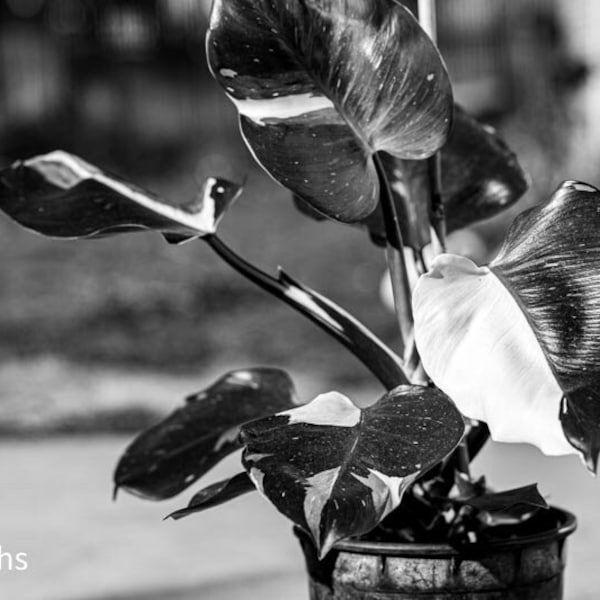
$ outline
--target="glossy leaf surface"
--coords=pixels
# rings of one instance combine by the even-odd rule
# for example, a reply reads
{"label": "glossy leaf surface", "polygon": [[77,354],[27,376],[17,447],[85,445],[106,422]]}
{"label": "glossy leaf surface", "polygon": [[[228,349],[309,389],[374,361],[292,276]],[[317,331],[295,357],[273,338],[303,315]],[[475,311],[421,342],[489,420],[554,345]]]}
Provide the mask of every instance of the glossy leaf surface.
{"label": "glossy leaf surface", "polygon": [[450,396],[467,416],[487,422],[493,437],[499,441],[534,443],[548,454],[582,453],[590,469],[595,470],[600,442],[600,302],[600,191],[586,184],[566,181],[550,200],[521,214],[511,227],[502,250],[490,267],[478,267],[463,257],[443,255],[436,260],[431,271],[420,280],[413,297],[417,342],[425,368],[436,384]]}
{"label": "glossy leaf surface", "polygon": [[511,206],[526,192],[529,186],[529,179],[518,162],[517,157],[492,127],[482,124],[457,106],[455,112],[455,126],[448,142],[442,153],[442,190],[448,231],[452,231],[494,216]]}
{"label": "glossy leaf surface", "polygon": [[201,490],[194,495],[186,508],[178,510],[170,514],[167,518],[180,519],[195,513],[200,512],[227,502],[245,494],[256,490],[255,486],[245,471],[230,478],[215,483]]}
{"label": "glossy leaf surface", "polygon": [[[528,189],[528,177],[520,166],[514,154],[491,127],[482,124],[455,105],[454,125],[448,141],[441,151],[442,171],[442,195],[445,211],[447,232],[453,231],[494,216],[514,204]],[[389,181],[399,219],[404,244],[419,251],[431,241],[430,231],[428,166],[426,161],[401,160],[382,152],[381,160]],[[362,222],[368,229],[372,239],[378,245],[386,245],[385,225],[380,205]],[[296,196],[293,201],[301,212],[317,220],[327,218]]]}
{"label": "glossy leaf surface", "polygon": [[[448,233],[482,220],[492,217],[514,204],[526,191],[529,185],[527,176],[519,164],[515,155],[491,127],[483,125],[456,105],[453,128],[448,141],[441,151],[442,195]],[[426,162],[402,160],[383,155],[383,162],[398,211],[405,244],[419,251],[430,241],[428,204],[429,200],[428,167]],[[379,207],[365,222],[374,240],[385,244],[385,227]]]}
{"label": "glossy leaf surface", "polygon": [[492,266],[521,304],[550,365],[564,396],[560,411],[560,419],[569,442],[583,454],[590,469],[596,472],[600,443],[600,190],[583,182],[564,182],[547,204],[530,209],[519,216],[508,233],[504,246]]}
{"label": "glossy leaf surface", "polygon": [[379,192],[377,175],[371,156],[373,152],[383,150],[397,157],[417,159],[431,155],[444,144],[450,127],[452,112],[452,93],[445,67],[435,47],[408,10],[393,0],[214,0],[207,43],[209,63],[214,76],[238,108],[242,133],[255,158],[276,180],[329,217],[352,223],[366,217],[376,206]]}
{"label": "glossy leaf surface", "polygon": [[244,465],[258,488],[280,511],[311,535],[322,557],[337,540],[371,531],[390,511],[398,506],[405,489],[422,473],[454,449],[464,432],[463,419],[449,399],[437,390],[415,386],[398,386],[369,408],[359,410],[347,397],[335,392],[321,395],[305,406],[247,424],[242,429],[242,440],[246,447],[243,456]]}
{"label": "glossy leaf surface", "polygon": [[169,498],[179,493],[193,483],[227,455],[240,448],[239,428],[244,423],[297,405],[295,391],[289,376],[279,369],[257,368],[229,372],[208,388],[187,398],[184,406],[176,410],[166,419],[139,435],[128,448],[118,464],[115,474],[115,485],[141,497],[159,500]]}
{"label": "glossy leaf surface", "polygon": [[221,217],[242,190],[238,185],[221,179],[209,178],[196,199],[187,205],[175,206],[163,202],[155,195],[105,172],[75,156],[60,150],[16,163],[0,172],[0,208],[20,224],[34,231],[51,237],[76,239],[98,237],[133,231],[159,231],[170,241],[176,243],[214,233]]}

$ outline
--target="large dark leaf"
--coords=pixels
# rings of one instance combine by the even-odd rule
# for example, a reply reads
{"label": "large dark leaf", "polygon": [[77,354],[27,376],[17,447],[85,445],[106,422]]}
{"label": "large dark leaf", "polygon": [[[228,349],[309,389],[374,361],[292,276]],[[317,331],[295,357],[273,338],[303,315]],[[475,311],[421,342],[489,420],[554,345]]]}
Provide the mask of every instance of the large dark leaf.
{"label": "large dark leaf", "polygon": [[176,410],[165,420],[141,434],[128,448],[118,464],[114,477],[116,486],[144,498],[161,500],[172,497],[189,486],[226,456],[240,447],[238,437],[241,424],[297,405],[294,387],[288,375],[283,370],[267,368],[255,368],[227,373],[208,388],[187,398],[185,406]]}
{"label": "large dark leaf", "polygon": [[346,222],[360,221],[375,208],[379,194],[378,179],[372,159],[373,152],[383,150],[397,157],[415,159],[430,156],[442,146],[448,134],[453,109],[450,83],[441,57],[409,11],[393,0],[214,0],[207,43],[209,63],[214,76],[237,106],[243,135],[257,160],[276,180],[328,216]]}
{"label": "large dark leaf", "polygon": [[240,186],[222,179],[208,178],[196,199],[187,205],[175,206],[165,203],[155,195],[105,172],[66,152],[57,151],[16,163],[0,172],[0,209],[22,225],[44,235],[61,238],[91,238],[126,232],[151,230],[162,232],[170,242],[180,242],[214,233],[221,217],[241,191]]}
{"label": "large dark leaf", "polygon": [[493,437],[500,441],[533,443],[549,454],[581,453],[592,471],[596,469],[600,440],[600,190],[583,183],[565,182],[550,200],[521,214],[511,227],[501,252],[488,268],[479,268],[465,258],[445,255],[436,260],[430,273],[421,279],[414,293],[416,339],[425,368],[438,386],[451,396],[465,415],[488,422]]}
{"label": "large dark leaf", "polygon": [[195,513],[200,512],[219,505],[234,499],[242,495],[256,490],[256,488],[246,472],[242,472],[228,479],[217,482],[201,490],[194,495],[186,508],[178,510],[170,514],[167,518],[172,518],[177,520]]}
{"label": "large dark leaf", "polygon": [[337,540],[369,531],[400,503],[404,490],[421,474],[453,450],[463,435],[464,425],[462,417],[448,398],[436,389],[414,386],[398,386],[369,408],[360,410],[346,397],[335,392],[321,395],[307,405],[247,424],[242,429],[242,440],[246,447],[243,456],[243,462],[255,484],[276,508],[312,536],[322,557]]}

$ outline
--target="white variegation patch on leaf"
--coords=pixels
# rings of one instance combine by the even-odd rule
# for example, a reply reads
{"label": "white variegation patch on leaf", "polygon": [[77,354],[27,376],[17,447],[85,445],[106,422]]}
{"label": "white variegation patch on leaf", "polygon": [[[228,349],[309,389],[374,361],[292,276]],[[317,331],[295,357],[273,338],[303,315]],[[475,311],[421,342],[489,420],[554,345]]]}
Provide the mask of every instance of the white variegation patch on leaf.
{"label": "white variegation patch on leaf", "polygon": [[450,400],[437,389],[405,385],[394,389],[369,408],[360,409],[346,397],[336,392],[321,395],[307,405],[246,424],[242,429],[242,440],[245,446],[243,462],[256,487],[285,515],[311,535],[322,557],[337,540],[368,532],[398,505],[406,488],[421,474],[453,450],[465,432],[463,419]]}
{"label": "white variegation patch on leaf", "polygon": [[57,151],[15,163],[0,172],[0,209],[22,225],[34,231],[52,237],[72,239],[99,237],[134,231],[159,231],[173,244],[215,233],[217,225],[227,209],[240,193],[241,186],[222,179],[208,177],[194,202],[179,206],[166,203],[153,194],[119,178],[109,174],[73,155],[62,151]]}
{"label": "white variegation patch on leaf", "polygon": [[409,11],[394,0],[214,0],[207,43],[209,64],[214,76],[238,108],[242,133],[255,158],[276,180],[326,215],[348,223],[365,218],[375,207],[379,194],[378,180],[372,157],[373,152],[382,150],[401,158],[421,159],[431,155],[443,145],[450,128],[453,108],[451,87],[445,67],[437,50]]}
{"label": "white variegation patch on leaf", "polygon": [[463,257],[442,255],[417,285],[413,298],[417,344],[426,370],[438,386],[453,398],[464,414],[488,422],[493,438],[499,441],[533,443],[548,454],[581,453],[591,470],[595,471],[600,447],[600,269],[600,191],[587,184],[566,181],[548,202],[523,212],[511,226],[502,250],[489,267],[478,267]]}
{"label": "white variegation patch on leaf", "polygon": [[[287,409],[298,404],[293,384],[288,375],[282,370],[270,368],[255,368],[229,372],[204,390],[187,398],[184,406],[176,410],[163,421],[140,434],[130,445],[119,462],[114,476],[116,488],[122,488],[136,495],[151,499],[165,499],[174,496],[189,486],[229,454],[240,448],[239,435],[240,427],[243,423]],[[211,488],[210,494],[200,494],[194,505],[198,509],[209,501],[214,502],[213,495],[224,496],[238,487],[231,484],[224,490]]]}

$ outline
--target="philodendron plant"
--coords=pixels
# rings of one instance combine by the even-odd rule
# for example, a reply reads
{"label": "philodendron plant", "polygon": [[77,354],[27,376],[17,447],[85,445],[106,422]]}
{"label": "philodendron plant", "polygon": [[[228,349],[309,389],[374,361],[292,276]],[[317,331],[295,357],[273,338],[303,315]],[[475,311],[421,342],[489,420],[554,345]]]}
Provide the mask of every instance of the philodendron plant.
{"label": "philodendron plant", "polygon": [[[308,403],[299,402],[290,377],[280,369],[261,367],[229,372],[205,389],[190,396],[182,407],[131,443],[115,471],[115,486],[149,499],[167,499],[185,490],[231,452],[242,449],[243,471],[195,493],[188,506],[170,515],[178,519],[257,490],[311,539],[321,558],[341,539],[367,534],[388,540],[471,542],[493,538],[499,525],[518,528],[542,519],[547,505],[535,486],[495,493],[469,475],[469,464],[489,437],[505,442],[529,442],[548,454],[579,454],[593,472],[600,452],[600,191],[586,183],[564,182],[551,199],[522,213],[511,227],[499,255],[486,267],[444,252],[446,233],[493,215],[515,203],[529,184],[514,155],[495,133],[454,104],[451,84],[440,53],[411,12],[395,0],[214,0],[207,39],[208,62],[215,78],[238,109],[242,136],[258,163],[288,191],[305,214],[365,228],[365,239],[385,247],[400,331],[396,353],[349,313],[282,271],[272,277],[241,258],[217,236],[217,225],[242,190],[240,185],[213,176],[192,202],[175,206],[61,150],[17,162],[0,173],[0,208],[23,226],[51,237],[81,239],[147,230],[159,232],[172,244],[200,239],[238,272],[302,313],[348,348],[387,389],[381,397],[362,409],[341,393],[327,390]],[[416,270],[421,276],[412,291],[407,272]]]}

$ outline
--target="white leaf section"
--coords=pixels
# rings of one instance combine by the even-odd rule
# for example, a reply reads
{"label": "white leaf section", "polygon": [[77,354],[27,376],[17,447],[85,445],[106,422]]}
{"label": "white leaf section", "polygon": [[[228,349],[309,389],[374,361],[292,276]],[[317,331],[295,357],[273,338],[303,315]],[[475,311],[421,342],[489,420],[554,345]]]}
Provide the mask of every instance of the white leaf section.
{"label": "white leaf section", "polygon": [[132,186],[106,175],[96,167],[71,154],[61,151],[55,151],[48,154],[35,157],[24,162],[25,166],[33,169],[42,174],[57,187],[67,190],[86,180],[94,180],[149,210],[187,227],[201,235],[211,234],[216,231],[216,215],[215,202],[211,195],[212,187],[217,181],[213,178],[208,178],[203,188],[203,195],[199,210],[192,213],[180,208],[154,200],[145,193],[138,191]]}
{"label": "white leaf section", "polygon": [[[304,290],[297,286],[288,285],[284,292],[287,297],[307,308],[321,319],[325,323],[337,330],[343,332],[344,330],[342,325],[336,320],[325,310]],[[340,310],[340,314],[346,314],[344,311]],[[318,294],[314,294],[315,297],[319,297]]]}
{"label": "white leaf section", "polygon": [[239,426],[236,426],[225,431],[217,440],[214,446],[213,450],[216,452],[220,451],[225,445],[228,445],[236,442],[240,432]]}
{"label": "white leaf section", "polygon": [[316,95],[313,93],[305,93],[278,97],[276,96],[266,99],[241,99],[229,96],[236,106],[240,114],[261,125],[265,125],[267,120],[283,120],[290,119],[311,113],[329,109],[335,110],[332,102],[327,97]]}
{"label": "white leaf section", "polygon": [[406,486],[407,478],[388,476],[374,469],[369,469],[369,474],[366,478],[353,473],[353,477],[372,490],[372,495],[374,506],[383,508],[380,520],[388,514],[400,504],[402,495]]}
{"label": "white leaf section", "polygon": [[310,402],[302,406],[279,413],[282,417],[284,415],[289,417],[289,425],[297,423],[303,423],[315,425],[342,427],[353,427],[359,424],[361,417],[361,411],[345,396],[337,392],[329,392],[318,396]]}
{"label": "white leaf section", "polygon": [[322,512],[326,504],[331,499],[331,493],[336,482],[341,469],[337,467],[316,474],[306,480],[307,484],[304,502],[304,511],[307,523],[311,530],[314,540],[320,540],[320,534],[319,532]]}
{"label": "white leaf section", "polygon": [[260,493],[264,495],[264,487],[263,482],[265,475],[260,469],[256,467],[252,467],[248,472],[250,478],[257,488]]}
{"label": "white leaf section", "polygon": [[560,402],[563,395],[538,341],[518,303],[498,278],[486,267],[479,267],[467,258],[446,254],[437,257],[430,271],[419,280],[413,295],[416,343],[426,371],[440,389],[450,396],[466,416],[487,422],[493,439],[501,442],[532,443],[549,455],[577,454],[576,450],[566,440],[559,421]]}

